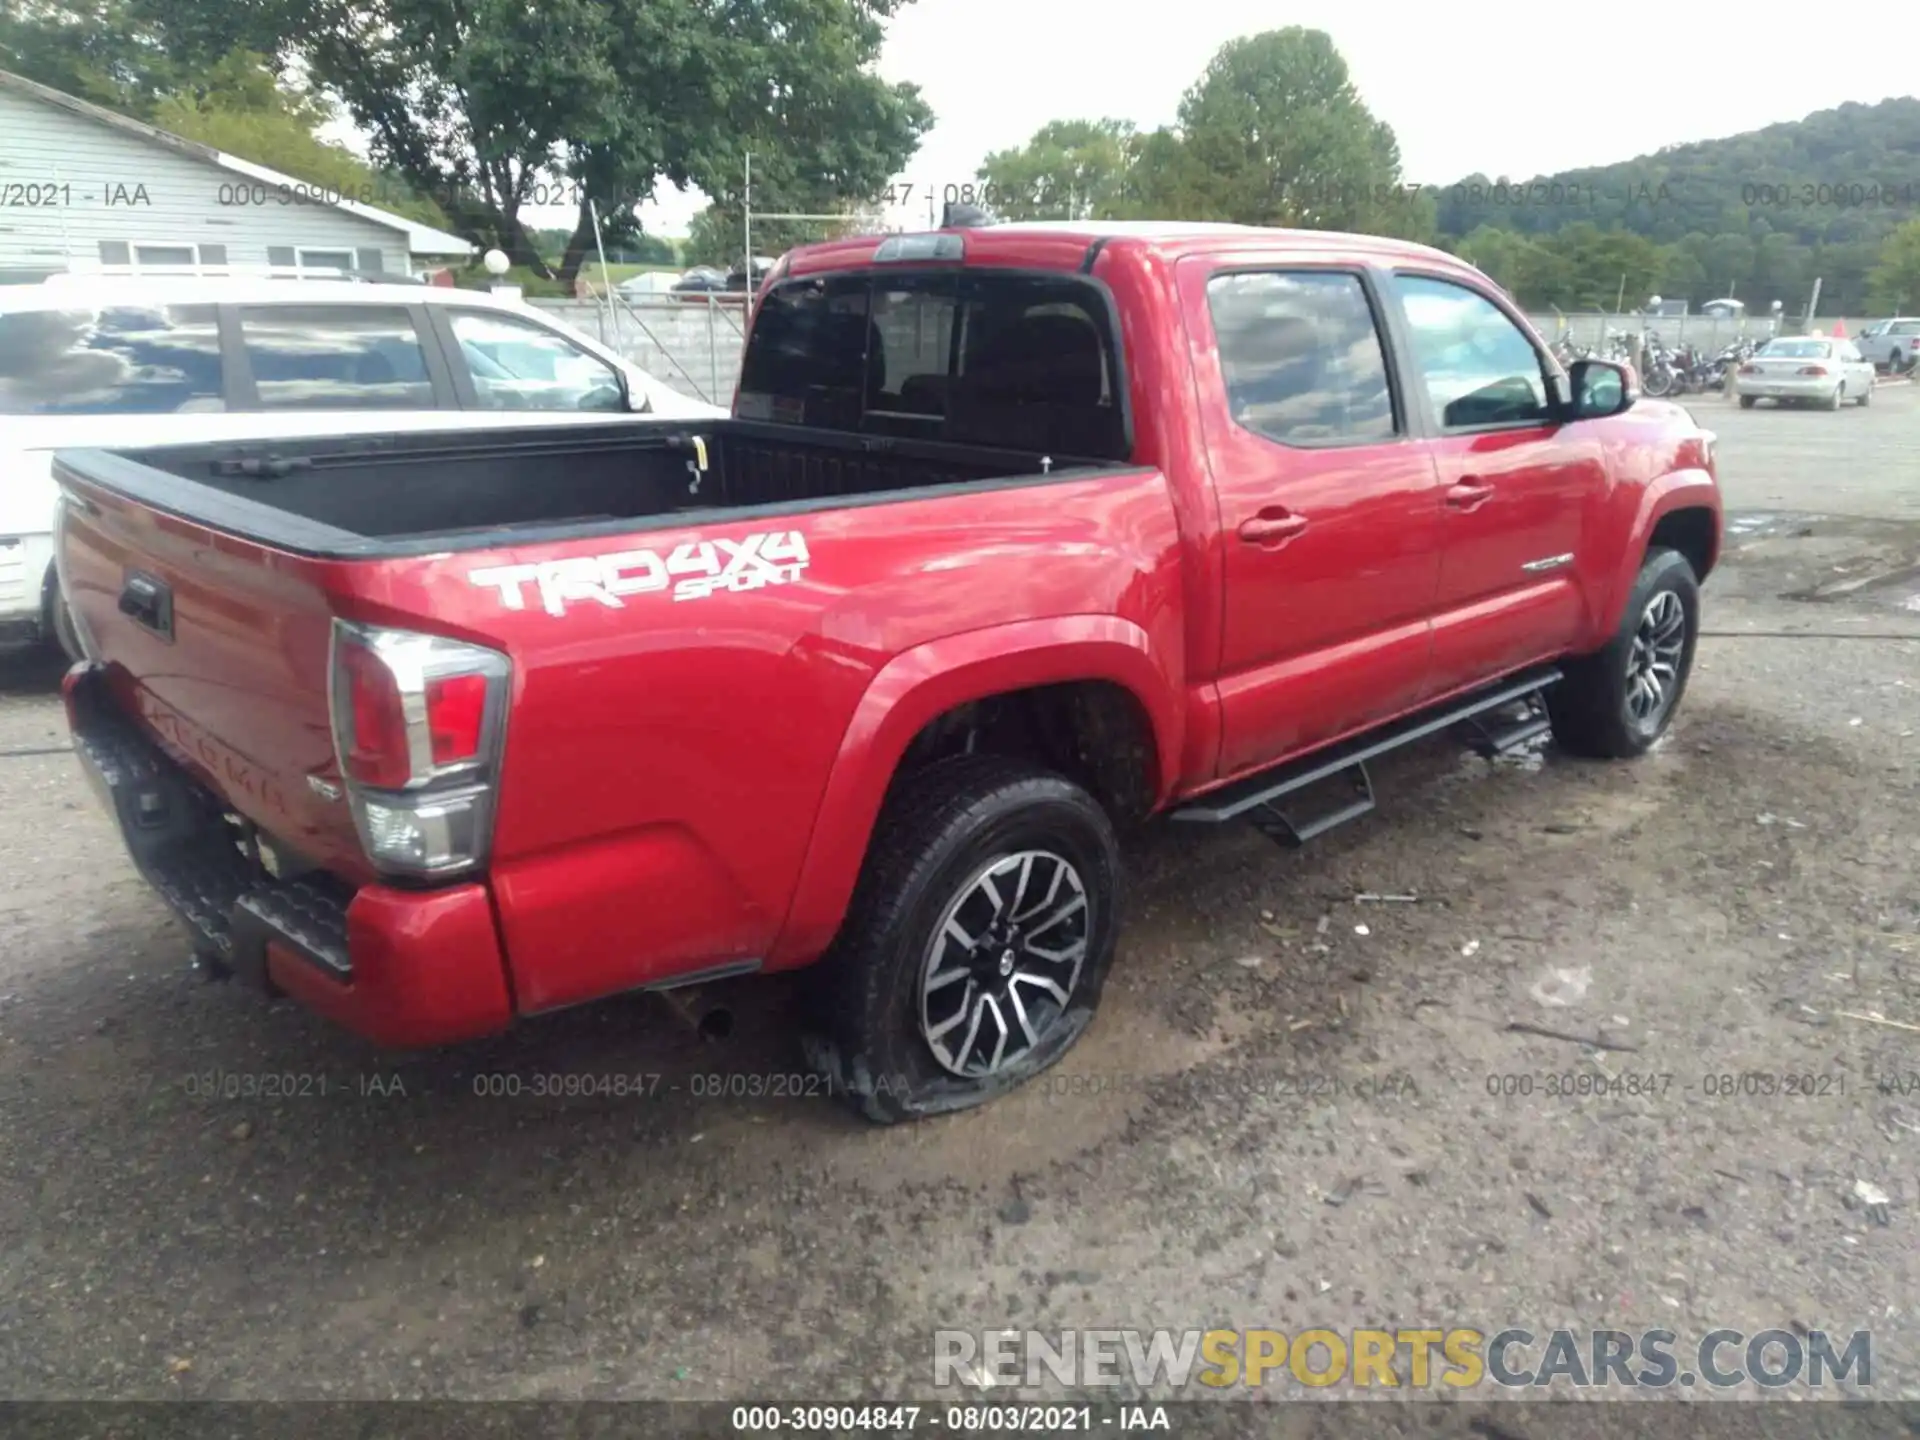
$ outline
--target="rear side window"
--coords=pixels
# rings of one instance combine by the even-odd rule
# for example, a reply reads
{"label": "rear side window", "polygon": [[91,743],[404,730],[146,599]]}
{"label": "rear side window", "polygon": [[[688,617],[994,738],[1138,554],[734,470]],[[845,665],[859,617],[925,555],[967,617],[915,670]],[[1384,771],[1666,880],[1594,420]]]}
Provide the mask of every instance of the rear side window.
{"label": "rear side window", "polygon": [[1236,423],[1272,440],[1302,446],[1384,441],[1396,433],[1383,345],[1360,277],[1339,272],[1277,271],[1220,275],[1209,281],[1208,292],[1230,412]]}
{"label": "rear side window", "polygon": [[408,310],[399,306],[331,306],[242,306],[239,325],[261,407],[268,409],[304,409],[435,408],[436,400],[420,339]]}
{"label": "rear side window", "polygon": [[1129,457],[1124,401],[1107,307],[1100,289],[1075,277],[963,271],[903,272],[888,270],[790,281],[777,287],[761,302],[743,364],[738,407],[742,418],[1032,451],[1067,458],[1118,461]]}
{"label": "rear side window", "polygon": [[225,410],[221,356],[215,307],[211,305],[20,312],[0,316],[0,414],[39,415],[207,413]]}

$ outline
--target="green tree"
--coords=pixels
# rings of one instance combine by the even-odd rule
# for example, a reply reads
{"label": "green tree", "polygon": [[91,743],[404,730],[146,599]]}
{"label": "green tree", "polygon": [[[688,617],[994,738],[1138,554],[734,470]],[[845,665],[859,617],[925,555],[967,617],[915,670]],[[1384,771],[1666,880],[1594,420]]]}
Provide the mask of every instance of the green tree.
{"label": "green tree", "polygon": [[1622,229],[1603,230],[1590,222],[1579,222],[1546,239],[1545,244],[1565,268],[1556,278],[1560,298],[1552,302],[1569,309],[1612,311],[1618,303],[1630,310],[1639,309],[1658,288],[1666,264],[1662,250],[1647,238]]}
{"label": "green tree", "polygon": [[1111,218],[1213,220],[1222,218],[1214,208],[1215,200],[1210,189],[1212,177],[1205,173],[1177,129],[1164,128],[1133,136],[1128,145],[1128,168],[1111,207]]}
{"label": "green tree", "polygon": [[[842,202],[833,209],[875,193],[907,161],[932,118],[914,86],[884,82],[873,72],[888,19],[907,0],[430,0],[11,0],[0,16],[0,63],[145,119],[170,94],[192,112],[202,105],[192,80],[238,46],[266,56],[272,69],[337,98],[370,141],[375,164],[445,211],[449,226],[542,275],[570,282],[593,246],[595,211],[609,245],[632,244],[640,234],[635,210],[663,180],[737,202],[742,152],[785,157],[768,177]],[[549,265],[519,220],[522,209],[557,196],[577,203],[576,219],[556,267]],[[255,141],[297,150],[283,126]]]}
{"label": "green tree", "polygon": [[1912,314],[1920,311],[1920,218],[1906,223],[1891,233],[1883,243],[1878,261],[1869,275],[1869,289],[1874,307],[1891,314]]}
{"label": "green tree", "polygon": [[1066,219],[1111,219],[1120,205],[1132,158],[1129,147],[1136,135],[1132,122],[1112,119],[1055,121],[1041,128],[1024,147],[990,153],[976,175],[988,187],[988,207],[1002,220]]}
{"label": "green tree", "polygon": [[315,132],[335,118],[335,106],[322,95],[275,75],[264,56],[237,50],[204,72],[189,89],[160,97],[150,117],[160,128],[435,227],[446,226],[446,217],[433,202],[416,195],[400,178],[381,175],[346,148],[320,140]]}
{"label": "green tree", "polygon": [[635,208],[664,180],[737,201],[742,151],[785,153],[787,167],[820,189],[845,198],[874,193],[909,157],[932,117],[913,86],[886,83],[870,72],[884,35],[882,22],[902,0],[544,0],[536,7],[512,0],[322,0],[318,23],[301,45],[317,79],[339,92],[382,160],[445,205],[461,227],[538,271],[546,268],[518,222],[519,210],[557,175],[578,198],[578,217],[558,270],[568,283],[593,245],[593,205],[610,243],[636,234]]}
{"label": "green tree", "polygon": [[75,96],[143,119],[176,79],[176,72],[160,30],[144,21],[134,0],[12,0],[0,9],[0,67]]}
{"label": "green tree", "polygon": [[1405,223],[1398,147],[1391,128],[1370,114],[1352,83],[1345,62],[1325,32],[1290,26],[1227,43],[1184,98],[1178,116],[1183,145],[1211,218],[1254,224],[1345,230],[1397,229]]}

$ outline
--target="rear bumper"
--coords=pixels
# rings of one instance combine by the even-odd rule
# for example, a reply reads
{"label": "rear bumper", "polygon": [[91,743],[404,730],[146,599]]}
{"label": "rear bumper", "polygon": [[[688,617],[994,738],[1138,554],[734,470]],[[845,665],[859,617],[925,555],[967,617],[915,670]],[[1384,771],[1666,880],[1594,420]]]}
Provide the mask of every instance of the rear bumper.
{"label": "rear bumper", "polygon": [[116,819],[134,865],[190,929],[196,949],[267,992],[282,992],[378,1044],[411,1049],[474,1038],[505,1028],[513,1012],[498,934],[485,886],[469,883],[415,891],[374,884],[352,889],[322,872],[278,880],[249,853],[221,803],[124,717],[97,667],[81,664],[71,669],[63,685],[77,756],[103,807]]}
{"label": "rear bumper", "polygon": [[1796,399],[1823,399],[1834,393],[1840,382],[1835,377],[1817,377],[1806,379],[1772,379],[1745,377],[1736,377],[1735,387],[1737,395],[1761,398]]}

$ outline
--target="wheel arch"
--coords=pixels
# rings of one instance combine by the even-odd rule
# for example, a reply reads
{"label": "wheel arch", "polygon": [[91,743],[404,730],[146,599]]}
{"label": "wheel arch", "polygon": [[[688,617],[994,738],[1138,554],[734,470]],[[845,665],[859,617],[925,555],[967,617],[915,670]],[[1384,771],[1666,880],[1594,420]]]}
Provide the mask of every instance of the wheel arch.
{"label": "wheel arch", "polygon": [[1606,591],[1595,641],[1600,644],[1611,638],[1621,622],[1626,601],[1649,552],[1656,547],[1674,548],[1687,556],[1701,582],[1718,564],[1722,539],[1721,498],[1716,480],[1706,469],[1674,469],[1648,485],[1642,493],[1633,523]]}
{"label": "wheel arch", "polygon": [[808,963],[824,950],[841,924],[884,799],[911,746],[935,722],[969,705],[1010,695],[1061,687],[1104,686],[1125,696],[1146,728],[1144,761],[1152,766],[1147,809],[1163,804],[1177,781],[1185,727],[1181,676],[1174,659],[1155,647],[1142,627],[1120,617],[1089,615],[1020,622],[948,636],[901,653],[878,672],[855,709],[828,777],[788,914],[765,963],[769,971]]}

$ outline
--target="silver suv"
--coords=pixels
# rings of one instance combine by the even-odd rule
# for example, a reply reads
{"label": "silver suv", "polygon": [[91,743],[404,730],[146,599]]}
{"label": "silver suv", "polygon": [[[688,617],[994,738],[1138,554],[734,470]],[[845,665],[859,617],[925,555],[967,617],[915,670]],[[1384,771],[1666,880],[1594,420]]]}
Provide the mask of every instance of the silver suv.
{"label": "silver suv", "polygon": [[1879,367],[1898,373],[1912,370],[1920,360],[1920,318],[1893,318],[1876,322],[1866,327],[1854,340],[1864,357]]}

